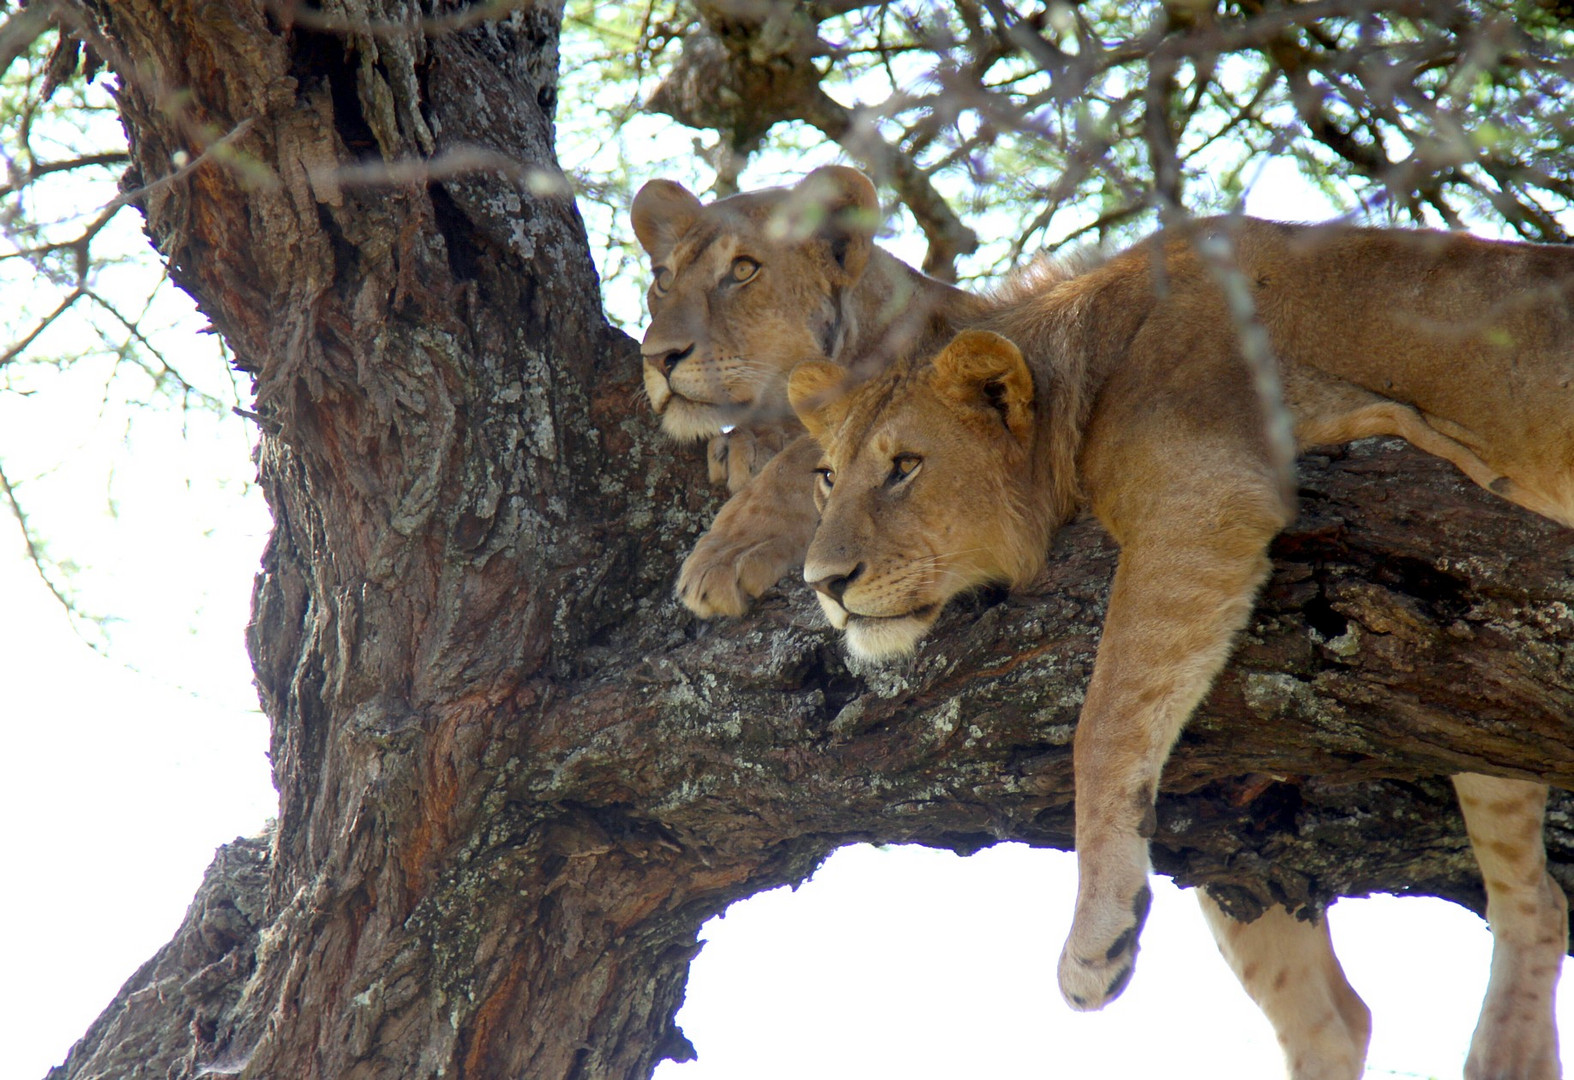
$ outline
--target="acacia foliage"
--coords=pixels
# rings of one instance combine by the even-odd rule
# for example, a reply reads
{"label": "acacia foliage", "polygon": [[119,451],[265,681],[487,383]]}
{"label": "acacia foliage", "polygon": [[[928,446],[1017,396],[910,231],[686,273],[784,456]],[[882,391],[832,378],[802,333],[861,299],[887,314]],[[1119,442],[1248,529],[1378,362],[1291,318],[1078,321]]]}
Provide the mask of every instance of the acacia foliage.
{"label": "acacia foliage", "polygon": [[[1317,0],[1308,4],[1229,0],[1007,2],[656,0],[614,5],[572,0],[564,11],[558,150],[592,229],[613,319],[632,329],[639,321],[640,260],[625,221],[629,197],[647,177],[669,174],[720,195],[839,156],[881,180],[896,235],[922,238],[914,257],[939,276],[992,280],[1034,254],[1069,243],[1124,244],[1168,215],[1235,211],[1271,160],[1287,162],[1332,205],[1361,220],[1474,228],[1539,241],[1566,241],[1574,187],[1574,10],[1567,0]],[[93,288],[106,268],[136,259],[150,282],[159,274],[153,255],[99,242],[106,226],[136,195],[83,185],[84,176],[115,179],[127,160],[106,88],[113,85],[69,7],[39,0],[6,22],[0,44],[0,137],[8,175],[0,193],[0,262],[23,265],[48,287],[2,322],[0,367],[25,359],[67,360],[42,332],[77,306],[101,308],[104,339],[149,377],[142,395],[173,397],[182,404],[226,408],[170,359],[171,349],[145,321],[146,297]],[[356,26],[350,13],[273,0],[270,10],[343,37]],[[465,8],[471,23],[521,6],[505,0]],[[453,14],[428,17],[428,33],[457,27]]]}
{"label": "acacia foliage", "polygon": [[[1169,215],[1235,211],[1268,162],[1281,157],[1350,216],[1373,221],[1485,229],[1540,242],[1566,240],[1574,188],[1574,7],[1535,0],[1318,0],[1301,4],[1249,0],[1178,0],[1158,5],[1111,0],[778,3],[771,0],[652,0],[638,5],[569,5],[563,95],[575,116],[599,109],[601,125],[620,131],[641,105],[704,133],[693,142],[714,173],[717,194],[734,191],[750,162],[783,163],[838,152],[873,174],[926,243],[925,268],[944,277],[996,275],[1032,253],[1072,241],[1125,242]],[[624,142],[616,154],[578,168],[584,189],[620,209],[642,176],[638,146]]]}

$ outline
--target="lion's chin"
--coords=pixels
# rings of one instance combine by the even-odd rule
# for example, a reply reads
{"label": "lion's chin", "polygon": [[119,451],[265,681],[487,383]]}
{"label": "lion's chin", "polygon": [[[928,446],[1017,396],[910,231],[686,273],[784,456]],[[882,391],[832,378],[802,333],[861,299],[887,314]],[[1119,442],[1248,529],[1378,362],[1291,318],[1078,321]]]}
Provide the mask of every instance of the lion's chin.
{"label": "lion's chin", "polygon": [[842,630],[849,650],[853,655],[863,659],[878,660],[910,654],[935,622],[943,606],[937,603],[897,616],[868,616],[848,612],[841,604],[823,595],[818,595],[820,604],[828,619],[835,628]]}
{"label": "lion's chin", "polygon": [[660,412],[662,432],[675,441],[690,442],[710,439],[722,433],[724,429],[737,423],[746,410],[736,406],[726,406],[696,402],[672,393],[666,400]]}

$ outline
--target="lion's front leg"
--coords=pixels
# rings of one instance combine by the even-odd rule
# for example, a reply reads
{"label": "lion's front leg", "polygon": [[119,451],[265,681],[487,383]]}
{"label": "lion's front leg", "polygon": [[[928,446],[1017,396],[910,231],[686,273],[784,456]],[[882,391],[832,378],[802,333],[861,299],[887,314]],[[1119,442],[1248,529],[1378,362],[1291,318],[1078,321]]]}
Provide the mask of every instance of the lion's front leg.
{"label": "lion's front leg", "polygon": [[1281,523],[1274,515],[1244,517],[1197,536],[1155,536],[1152,542],[1128,543],[1121,553],[1094,670],[1075,737],[1076,834],[1079,886],[1073,926],[1059,963],[1059,982],[1066,1001],[1078,1010],[1098,1009],[1122,991],[1133,970],[1139,935],[1150,903],[1148,841],[1157,827],[1154,804],[1160,773],[1175,738],[1225,662],[1234,636],[1249,617],[1255,592],[1268,573],[1267,543]]}
{"label": "lion's front leg", "polygon": [[814,532],[818,516],[813,502],[812,471],[822,453],[814,440],[805,435],[796,439],[767,463],[760,473],[729,499],[683,564],[676,587],[678,598],[691,611],[702,618],[743,614],[753,600],[791,570],[801,566]]}
{"label": "lion's front leg", "polygon": [[729,493],[736,494],[752,479],[760,473],[788,441],[788,432],[783,424],[771,424],[751,427],[740,426],[711,438],[707,445],[708,476],[712,483],[725,484]]}

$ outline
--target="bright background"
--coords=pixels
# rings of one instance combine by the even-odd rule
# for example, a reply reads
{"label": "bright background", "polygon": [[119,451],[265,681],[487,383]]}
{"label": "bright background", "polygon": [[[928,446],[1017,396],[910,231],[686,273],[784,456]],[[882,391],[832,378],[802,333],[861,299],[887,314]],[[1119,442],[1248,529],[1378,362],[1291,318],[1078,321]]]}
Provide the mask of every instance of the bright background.
{"label": "bright background", "polygon": [[[78,566],[68,583],[84,610],[117,616],[101,628],[73,623],[36,573],[7,509],[0,505],[0,867],[0,1078],[38,1078],[64,1055],[132,972],[172,935],[217,845],[260,830],[275,806],[242,634],[267,523],[248,455],[255,434],[233,414],[137,406],[144,395],[111,349],[62,369],[13,365],[0,373],[0,457],[54,555]],[[922,849],[845,848],[798,891],[780,890],[743,902],[707,925],[680,1021],[701,1054],[698,1063],[661,1066],[660,1080],[995,1076],[1271,1076],[1281,1071],[1273,1037],[1217,957],[1194,903],[1166,886],[1158,890],[1137,976],[1123,998],[1102,1014],[1074,1015],[1060,1001],[1053,974],[1075,895],[1071,856],[1005,844],[968,858]],[[1377,1015],[1368,1076],[1458,1076],[1485,983],[1490,939],[1476,916],[1440,901],[1378,899],[1338,905],[1334,933],[1351,978]],[[168,289],[148,315],[185,377],[219,400],[234,393],[216,345],[182,297]],[[1255,187],[1250,211],[1291,220],[1330,212],[1303,184],[1270,165]],[[134,214],[121,215],[119,245],[142,246]],[[80,342],[42,340],[41,352],[73,353]],[[0,278],[10,300],[28,283]]]}

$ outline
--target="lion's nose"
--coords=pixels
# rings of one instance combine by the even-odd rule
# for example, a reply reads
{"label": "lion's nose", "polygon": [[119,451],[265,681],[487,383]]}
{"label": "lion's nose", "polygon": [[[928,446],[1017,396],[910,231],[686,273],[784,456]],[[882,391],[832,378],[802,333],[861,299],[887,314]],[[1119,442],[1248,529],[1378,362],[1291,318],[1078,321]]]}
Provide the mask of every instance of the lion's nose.
{"label": "lion's nose", "polygon": [[694,347],[692,343],[680,349],[668,349],[644,354],[645,362],[655,365],[664,375],[669,376],[677,365],[693,353]]}
{"label": "lion's nose", "polygon": [[847,588],[864,573],[866,567],[864,563],[859,563],[850,571],[844,574],[835,574],[821,577],[809,582],[811,587],[840,603]]}

